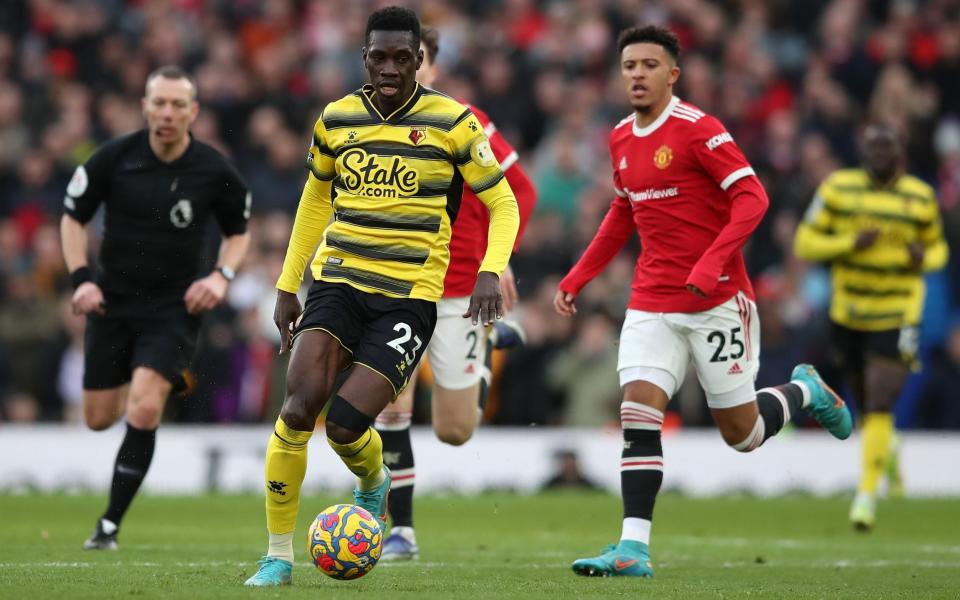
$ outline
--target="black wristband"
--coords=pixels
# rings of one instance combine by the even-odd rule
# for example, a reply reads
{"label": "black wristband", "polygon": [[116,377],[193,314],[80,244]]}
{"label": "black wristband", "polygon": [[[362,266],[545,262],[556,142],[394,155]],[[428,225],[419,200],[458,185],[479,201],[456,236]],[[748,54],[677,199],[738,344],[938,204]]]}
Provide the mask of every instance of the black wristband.
{"label": "black wristband", "polygon": [[70,273],[70,277],[72,286],[75,290],[81,285],[86,282],[93,281],[93,274],[91,269],[87,266],[82,266]]}

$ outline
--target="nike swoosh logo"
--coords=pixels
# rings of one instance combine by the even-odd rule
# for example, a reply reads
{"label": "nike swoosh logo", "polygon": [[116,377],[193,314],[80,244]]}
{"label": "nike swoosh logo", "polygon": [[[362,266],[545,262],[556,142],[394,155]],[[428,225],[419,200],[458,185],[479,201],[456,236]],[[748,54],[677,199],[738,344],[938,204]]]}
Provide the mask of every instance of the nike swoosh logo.
{"label": "nike swoosh logo", "polygon": [[617,570],[622,570],[627,568],[637,563],[638,562],[635,558],[627,561],[623,561],[619,559],[614,560],[614,565]]}

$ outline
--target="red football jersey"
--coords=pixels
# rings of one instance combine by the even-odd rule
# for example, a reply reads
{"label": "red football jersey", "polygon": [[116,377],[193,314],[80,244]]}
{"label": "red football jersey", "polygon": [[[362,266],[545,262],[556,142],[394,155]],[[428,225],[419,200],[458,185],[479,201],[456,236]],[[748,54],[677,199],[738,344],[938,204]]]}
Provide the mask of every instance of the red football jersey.
{"label": "red football jersey", "polygon": [[[480,265],[486,251],[489,220],[488,210],[468,186],[464,185],[463,194],[458,214],[453,226],[450,244],[450,262],[445,276],[443,297],[450,298],[471,296]],[[499,132],[486,114],[475,107],[468,105],[483,126],[494,153],[517,200],[520,219],[514,250],[518,248],[523,231],[536,203],[536,193],[533,185],[519,164],[517,153]]]}
{"label": "red football jersey", "polygon": [[[642,249],[635,268],[629,308],[654,312],[699,312],[721,304],[742,290],[752,297],[753,293],[740,249],[762,217],[768,201],[750,165],[721,122],[673,96],[663,113],[652,124],[641,128],[632,115],[620,122],[610,134],[609,143],[617,196],[590,247],[560,285],[561,290],[575,294],[619,252],[635,228],[639,233]],[[703,299],[685,288],[691,282],[708,295]],[[735,202],[737,214],[730,218]],[[743,192],[734,201],[734,192]]]}

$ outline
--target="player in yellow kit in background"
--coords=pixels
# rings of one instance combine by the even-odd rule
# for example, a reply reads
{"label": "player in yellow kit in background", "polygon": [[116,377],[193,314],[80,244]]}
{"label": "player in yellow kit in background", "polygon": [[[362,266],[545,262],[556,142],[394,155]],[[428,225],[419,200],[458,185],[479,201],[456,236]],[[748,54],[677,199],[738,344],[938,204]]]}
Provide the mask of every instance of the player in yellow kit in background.
{"label": "player in yellow kit in background", "polygon": [[866,126],[860,143],[864,168],[838,170],[821,183],[795,239],[795,253],[802,259],[831,262],[832,280],[831,319],[834,346],[840,365],[862,414],[862,471],[858,491],[849,513],[850,522],[859,530],[869,530],[875,523],[877,489],[882,472],[890,465],[894,433],[893,407],[910,370],[919,368],[916,353],[925,290],[923,273],[944,268],[948,257],[936,196],[931,186],[904,171],[903,143],[894,127],[879,123]]}
{"label": "player in yellow kit in background", "polygon": [[[371,425],[378,414],[406,385],[433,333],[449,255],[448,243],[465,181],[490,211],[488,246],[466,314],[475,323],[492,324],[503,312],[499,278],[507,264],[519,224],[516,201],[476,117],[464,105],[418,84],[414,76],[422,61],[419,18],[410,8],[388,7],[374,12],[367,22],[363,58],[371,83],[326,107],[316,124],[308,162],[310,172],[299,206],[278,287],[275,321],[281,332],[281,353],[292,347],[285,400],[267,449],[265,474],[268,550],[246,586],[277,586],[290,584],[293,559],[293,537],[307,455],[306,448],[321,410],[333,393],[337,373],[349,371],[326,416],[326,434],[330,445],[357,478],[354,500],[384,524],[391,477],[383,463],[381,438]],[[297,295],[307,261],[317,251],[311,268],[314,278],[302,313]]]}

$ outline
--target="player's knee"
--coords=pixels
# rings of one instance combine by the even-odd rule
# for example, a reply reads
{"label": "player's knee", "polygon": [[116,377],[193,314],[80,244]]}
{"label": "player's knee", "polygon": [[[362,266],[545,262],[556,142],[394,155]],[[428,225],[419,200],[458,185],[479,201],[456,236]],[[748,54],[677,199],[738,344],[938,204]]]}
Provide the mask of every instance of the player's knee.
{"label": "player's knee", "polygon": [[375,419],[360,411],[343,397],[337,396],[332,403],[325,422],[326,433],[329,440],[337,444],[343,445],[352,443],[359,439],[372,425]]}
{"label": "player's knee", "polygon": [[128,412],[127,419],[130,424],[139,429],[153,429],[157,427],[161,421],[163,409],[162,402],[147,400],[138,401],[131,399],[131,405]]}
{"label": "player's knee", "polygon": [[473,436],[474,428],[461,424],[454,424],[439,427],[435,426],[435,433],[437,437],[441,442],[454,446],[460,446],[466,443]]}
{"label": "player's knee", "polygon": [[721,430],[721,435],[727,445],[732,448],[740,452],[750,452],[758,447],[744,442],[753,436],[753,426],[747,427],[740,424],[729,424]]}
{"label": "player's knee", "polygon": [[116,416],[112,411],[108,412],[101,409],[92,409],[88,407],[84,411],[84,421],[88,428],[94,431],[101,431],[110,427],[116,421]]}
{"label": "player's knee", "polygon": [[306,381],[302,378],[287,376],[287,394],[281,412],[281,417],[287,425],[295,430],[302,431],[313,430],[320,410],[323,406],[323,402],[330,393],[314,382]]}
{"label": "player's knee", "polygon": [[361,433],[355,432],[329,420],[325,422],[325,430],[327,439],[339,445],[346,445],[354,442],[361,437]]}

